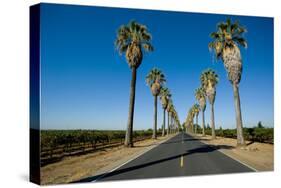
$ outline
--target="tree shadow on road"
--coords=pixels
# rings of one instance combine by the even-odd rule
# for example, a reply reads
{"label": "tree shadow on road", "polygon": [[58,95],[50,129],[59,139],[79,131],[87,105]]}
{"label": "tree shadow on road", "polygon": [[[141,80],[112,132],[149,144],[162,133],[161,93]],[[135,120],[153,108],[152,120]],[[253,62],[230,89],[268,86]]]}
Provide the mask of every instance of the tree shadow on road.
{"label": "tree shadow on road", "polygon": [[207,145],[202,145],[202,146],[197,148],[186,150],[186,152],[180,154],[165,158],[149,162],[142,164],[131,166],[125,165],[119,169],[116,170],[112,172],[102,174],[95,176],[90,177],[82,179],[78,181],[72,182],[70,183],[86,182],[90,182],[96,180],[100,180],[106,178],[112,177],[113,176],[118,175],[132,171],[147,167],[153,165],[176,159],[177,159],[183,156],[196,154],[201,153],[210,153],[219,149],[225,148],[223,149],[229,149],[233,147],[231,146],[223,145],[219,146]]}

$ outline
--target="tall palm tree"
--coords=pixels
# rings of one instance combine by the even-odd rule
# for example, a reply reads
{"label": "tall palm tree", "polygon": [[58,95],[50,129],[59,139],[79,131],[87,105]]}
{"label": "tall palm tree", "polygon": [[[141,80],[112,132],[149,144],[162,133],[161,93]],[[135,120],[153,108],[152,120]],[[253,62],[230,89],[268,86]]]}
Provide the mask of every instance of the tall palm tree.
{"label": "tall palm tree", "polygon": [[162,103],[163,113],[163,121],[162,136],[165,136],[165,132],[166,116],[166,112],[168,104],[169,99],[171,96],[171,94],[168,88],[164,87],[162,87],[160,91],[161,103]]}
{"label": "tall palm tree", "polygon": [[173,103],[172,99],[169,99],[168,106],[167,105],[168,118],[167,133],[168,136],[170,133],[170,125],[171,121],[170,123],[171,119],[170,121],[171,112],[173,108]]}
{"label": "tall palm tree", "polygon": [[172,112],[172,133],[175,133],[176,123],[176,119],[177,113],[175,109],[175,107]]}
{"label": "tall palm tree", "polygon": [[178,114],[175,110],[175,126],[176,132],[179,132],[180,127],[179,116],[178,118]]}
{"label": "tall palm tree", "polygon": [[203,72],[202,71],[201,78],[201,82],[202,86],[204,89],[208,98],[209,102],[211,106],[211,119],[212,135],[212,139],[215,139],[215,128],[214,111],[214,105],[216,94],[216,86],[218,82],[218,75],[212,69],[208,69]]}
{"label": "tall palm tree", "polygon": [[131,147],[133,146],[133,121],[134,115],[135,93],[137,73],[137,69],[142,62],[143,56],[144,51],[150,52],[148,51],[153,51],[153,47],[150,42],[152,38],[146,26],[141,24],[134,21],[131,21],[129,24],[120,26],[117,32],[117,37],[115,41],[115,45],[120,55],[124,53],[128,64],[132,72],[130,91],[129,111],[128,118],[127,127],[124,146]]}
{"label": "tall palm tree", "polygon": [[193,112],[196,118],[195,130],[194,131],[196,135],[197,133],[198,120],[198,116],[200,111],[200,106],[198,104],[194,104],[193,107]]}
{"label": "tall palm tree", "polygon": [[153,68],[148,74],[146,77],[146,82],[149,87],[150,87],[152,94],[154,97],[154,126],[152,138],[155,139],[157,138],[157,100],[158,96],[160,93],[161,89],[166,81],[165,78],[165,77],[161,70],[157,69],[158,68]]}
{"label": "tall palm tree", "polygon": [[193,109],[193,107],[191,107],[188,112],[188,114],[186,120],[186,129],[187,131],[189,127],[191,133],[193,133],[193,129],[194,123],[193,124],[194,118],[194,114],[195,116]]}
{"label": "tall palm tree", "polygon": [[205,136],[205,114],[204,114],[206,107],[206,95],[204,90],[201,86],[199,89],[198,87],[195,91],[195,97],[197,100],[199,104],[202,116],[202,136]]}
{"label": "tall palm tree", "polygon": [[242,71],[242,60],[240,51],[239,47],[243,47],[247,48],[247,43],[244,37],[244,33],[246,32],[246,29],[240,25],[238,21],[231,23],[231,19],[227,19],[226,22],[222,22],[217,25],[217,31],[210,34],[213,41],[209,43],[209,49],[215,53],[217,60],[221,59],[227,72],[228,78],[233,87],[235,108],[236,114],[237,138],[237,145],[245,145],[243,133],[243,125],[242,120],[240,100],[239,89],[239,84],[241,79]]}

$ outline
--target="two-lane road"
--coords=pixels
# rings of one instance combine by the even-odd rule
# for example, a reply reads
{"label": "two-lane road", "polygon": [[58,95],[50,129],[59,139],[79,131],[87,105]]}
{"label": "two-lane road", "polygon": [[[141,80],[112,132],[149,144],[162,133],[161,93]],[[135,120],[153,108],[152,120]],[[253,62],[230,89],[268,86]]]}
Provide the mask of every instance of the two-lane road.
{"label": "two-lane road", "polygon": [[121,180],[133,179],[154,178],[167,177],[184,176],[201,175],[246,172],[253,172],[253,170],[218,151],[213,147],[211,147],[203,143],[198,139],[184,133],[180,133],[167,141],[161,144],[140,156],[117,169],[109,173],[94,177],[90,177],[80,181],[98,181]]}

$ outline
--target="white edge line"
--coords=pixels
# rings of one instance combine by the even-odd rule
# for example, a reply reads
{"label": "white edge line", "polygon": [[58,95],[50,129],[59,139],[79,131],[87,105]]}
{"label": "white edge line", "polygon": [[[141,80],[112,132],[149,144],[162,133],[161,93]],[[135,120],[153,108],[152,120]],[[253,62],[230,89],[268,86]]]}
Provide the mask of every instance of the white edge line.
{"label": "white edge line", "polygon": [[169,140],[173,138],[177,135],[180,133],[178,133],[176,134],[170,138],[166,140],[164,140],[148,149],[132,158],[133,159],[130,159],[122,164],[109,171],[104,173],[105,174],[101,176],[96,178],[96,179],[92,181],[90,182],[95,182],[101,179],[107,175],[107,174],[111,173],[116,170],[130,162],[138,158],[142,155],[146,153],[156,147]]}
{"label": "white edge line", "polygon": [[260,172],[258,170],[251,166],[233,157],[228,154],[225,153],[225,152],[218,150],[216,151],[218,151],[232,159],[238,162],[251,169],[256,172]]}
{"label": "white edge line", "polygon": [[[219,149],[216,150],[223,154],[232,159],[238,162],[247,167],[256,172],[261,172],[259,171],[253,167],[237,159],[233,157],[228,154],[227,154]],[[206,143],[199,140],[198,141],[211,147],[214,147]],[[194,137],[194,138],[198,139],[196,135],[192,137]]]}
{"label": "white edge line", "polygon": [[[239,163],[240,163],[245,166],[256,172],[260,172],[258,170],[251,166],[243,162],[238,159],[235,158],[228,154],[224,152],[219,149],[216,150],[218,151],[230,158],[238,162]],[[211,147],[212,147],[212,146],[204,142],[201,143],[203,143]],[[197,136],[194,137],[197,139],[199,138],[196,138]],[[202,142],[200,140],[197,141]]]}

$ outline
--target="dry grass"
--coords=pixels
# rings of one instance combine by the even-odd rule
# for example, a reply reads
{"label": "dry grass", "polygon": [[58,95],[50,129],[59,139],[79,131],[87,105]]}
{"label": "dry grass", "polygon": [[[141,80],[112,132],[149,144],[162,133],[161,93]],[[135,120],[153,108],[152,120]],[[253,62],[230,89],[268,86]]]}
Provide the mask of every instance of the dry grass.
{"label": "dry grass", "polygon": [[127,148],[123,146],[112,148],[105,149],[105,150],[79,156],[68,157],[59,162],[47,165],[41,168],[41,184],[45,185],[48,184],[56,184],[67,183],[79,180],[84,178],[98,175],[107,172],[142,153],[151,148],[174,136],[175,135],[169,135],[171,136],[160,137],[159,136],[157,140],[149,139],[141,141],[135,143],[133,148]]}

